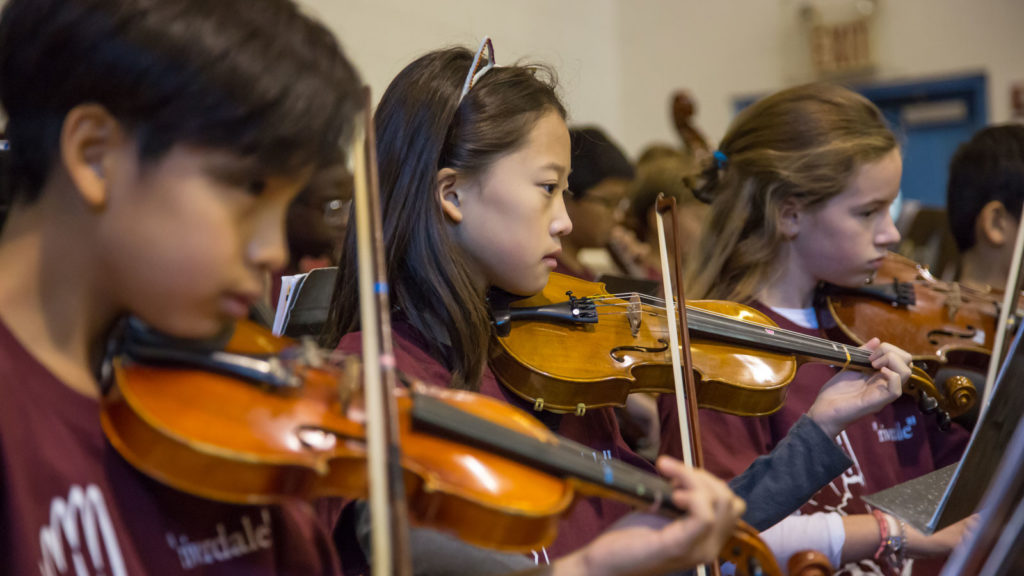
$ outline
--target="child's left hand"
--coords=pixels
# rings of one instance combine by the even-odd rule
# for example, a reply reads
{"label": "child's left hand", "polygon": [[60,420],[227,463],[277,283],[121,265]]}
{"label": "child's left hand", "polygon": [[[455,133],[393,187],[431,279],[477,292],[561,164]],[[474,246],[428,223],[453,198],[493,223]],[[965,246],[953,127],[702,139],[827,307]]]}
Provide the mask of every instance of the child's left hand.
{"label": "child's left hand", "polygon": [[873,338],[862,347],[872,351],[870,359],[876,371],[872,373],[845,371],[838,374],[825,384],[807,413],[810,418],[816,422],[829,437],[834,437],[859,418],[876,412],[899,397],[911,373],[911,355],[901,349]]}

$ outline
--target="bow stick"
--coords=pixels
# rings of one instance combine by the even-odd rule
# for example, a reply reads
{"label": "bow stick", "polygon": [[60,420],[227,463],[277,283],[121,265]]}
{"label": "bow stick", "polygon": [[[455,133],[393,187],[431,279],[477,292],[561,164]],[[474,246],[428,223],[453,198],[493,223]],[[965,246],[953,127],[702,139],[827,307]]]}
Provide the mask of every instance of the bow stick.
{"label": "bow stick", "polygon": [[387,275],[385,262],[372,107],[369,87],[364,87],[363,125],[357,128],[353,157],[354,167],[354,194],[360,303],[360,322],[362,338],[366,432],[372,543],[371,565],[374,576],[410,576],[412,572],[408,527],[408,513],[401,461],[395,397],[396,377],[391,335]]}

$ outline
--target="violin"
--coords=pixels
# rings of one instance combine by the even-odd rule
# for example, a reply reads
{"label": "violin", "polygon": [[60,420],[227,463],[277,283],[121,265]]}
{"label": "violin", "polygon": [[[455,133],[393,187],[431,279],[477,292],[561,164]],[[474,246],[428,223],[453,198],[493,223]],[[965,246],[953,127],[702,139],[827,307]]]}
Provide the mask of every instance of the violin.
{"label": "violin", "polygon": [[[365,499],[367,492],[365,425],[357,368],[334,355],[272,335],[260,326],[242,321],[223,350],[211,350],[145,335],[129,338],[123,355],[113,362],[115,382],[102,401],[101,419],[104,432],[115,449],[138,470],[176,489],[210,499],[245,504],[273,503],[289,498],[314,499],[327,496]],[[560,519],[578,494],[610,497],[671,516],[687,514],[671,504],[669,482],[615,460],[598,458],[591,449],[555,435],[536,419],[504,402],[478,394],[413,384],[410,389],[398,389],[397,399],[402,468],[411,518],[417,523],[450,532],[466,542],[504,551],[525,552],[551,543]],[[751,527],[742,523],[721,552],[721,559],[736,564],[739,574],[781,574],[773,556]]]}
{"label": "violin", "polygon": [[[635,294],[607,295],[603,285],[553,273],[541,294],[515,302],[493,297],[491,302],[497,334],[489,351],[490,367],[500,382],[540,410],[583,414],[588,408],[622,405],[631,392],[674,393],[664,302],[649,296]],[[733,302],[691,300],[686,305],[699,406],[742,416],[767,415],[781,408],[789,385],[801,363],[820,362],[866,371],[871,370],[870,351],[778,328],[769,317],[750,307]],[[965,411],[974,400],[973,386],[955,390],[958,394],[941,396],[927,373],[915,366],[903,392],[955,416]]]}
{"label": "violin", "polygon": [[823,286],[818,293],[832,320],[825,327],[854,342],[863,343],[865,331],[871,330],[873,335],[899,346],[913,355],[916,362],[931,374],[940,366],[951,362],[983,369],[987,365],[995,335],[997,315],[996,301],[989,295],[966,288],[957,283],[941,281],[933,277],[927,268],[901,255],[891,252],[886,255],[876,275],[860,287],[849,288],[830,285]]}
{"label": "violin", "polygon": [[[998,315],[998,301],[994,296],[950,282],[943,282],[933,277],[927,268],[895,253],[889,253],[875,276],[862,287],[848,288],[826,285],[819,290],[818,297],[823,305],[818,308],[829,312],[820,322],[831,337],[860,344],[870,336],[876,336],[909,352],[917,365],[933,376],[942,368],[949,366],[961,367],[984,374],[989,363],[996,335]],[[973,384],[965,383],[962,377],[955,377],[942,383],[955,404],[972,406],[976,394]]]}

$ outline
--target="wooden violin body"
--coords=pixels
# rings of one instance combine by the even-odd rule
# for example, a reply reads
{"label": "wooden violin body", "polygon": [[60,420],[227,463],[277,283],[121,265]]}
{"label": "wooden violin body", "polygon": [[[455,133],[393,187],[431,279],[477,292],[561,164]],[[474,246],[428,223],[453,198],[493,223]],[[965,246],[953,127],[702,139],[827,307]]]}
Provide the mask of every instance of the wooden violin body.
{"label": "wooden violin body", "polygon": [[[368,492],[363,424],[344,416],[333,377],[315,375],[308,378],[299,390],[269,392],[225,376],[197,370],[171,370],[138,365],[118,367],[120,386],[104,403],[103,424],[111,443],[135,467],[173,488],[215,500],[243,503],[272,503],[289,497],[310,500],[326,496],[365,498]],[[448,441],[433,435],[412,433],[410,413],[413,401],[407,395],[400,399],[402,459],[411,517],[419,523],[447,531],[472,544],[506,550],[525,551],[551,543],[561,516],[573,501],[572,487],[560,479],[477,448],[462,446],[455,452]],[[467,411],[491,412],[522,434],[536,434],[538,424],[518,416],[510,406],[462,392],[435,391],[439,399]],[[480,469],[490,471],[481,482]]]}
{"label": "wooden violin body", "polygon": [[[214,500],[248,504],[271,503],[291,498],[310,500],[326,496],[365,498],[367,491],[365,434],[360,395],[352,371],[302,360],[302,350],[291,356],[278,356],[287,340],[276,338],[251,325],[244,325],[223,351],[214,353],[212,370],[209,356],[199,352],[194,367],[186,356],[156,355],[158,366],[124,357],[115,362],[116,383],[102,400],[102,426],[110,442],[123,457],[140,471],[176,489]],[[554,539],[560,519],[579,493],[611,498],[670,515],[686,514],[667,499],[672,489],[666,481],[614,460],[604,460],[555,435],[536,419],[504,402],[474,393],[415,385],[412,390],[401,390],[397,399],[403,471],[411,518],[417,523],[452,533],[466,542],[494,549],[525,552],[547,545]],[[772,556],[751,527],[742,524],[722,551],[722,559],[738,564],[741,574],[780,574]],[[266,375],[242,378],[232,374],[231,362],[239,362],[242,371]]]}
{"label": "wooden violin body", "polygon": [[[518,320],[507,336],[499,337],[491,351],[490,366],[499,380],[525,399],[535,402],[535,407],[558,412],[583,412],[586,408],[623,405],[628,394],[639,392],[674,393],[669,345],[664,308],[611,297],[601,300],[596,306],[619,311],[600,315],[599,323],[564,323],[542,318]],[[727,343],[694,337],[691,347],[698,381],[698,398],[700,406],[741,415],[765,415],[778,410],[784,402],[786,386],[794,377],[798,364],[792,354],[739,350]],[[542,293],[513,304],[520,308],[540,307],[566,301],[566,291],[590,297],[604,293],[603,285],[553,273]],[[689,307],[772,327],[774,323],[765,315],[749,307],[725,301],[690,301]]]}
{"label": "wooden violin body", "polygon": [[[156,366],[121,360],[115,364],[117,386],[103,399],[102,425],[113,446],[137,469],[177,489],[215,500],[249,504],[274,502],[286,498],[314,499],[326,496],[365,498],[367,494],[365,434],[359,390],[353,386],[351,375],[330,367],[300,366],[291,384],[269,385],[197,368]],[[417,433],[412,429],[413,400],[405,393],[399,399],[402,458],[411,516],[420,523],[444,529],[471,543],[494,548],[525,551],[551,542],[561,515],[573,501],[573,488],[561,479],[479,448],[460,444],[455,446],[437,435]],[[418,393],[457,407],[459,411],[499,421],[517,434],[537,438],[551,433],[538,422],[506,404],[479,395],[425,388]],[[258,332],[249,334],[248,325],[228,346],[251,354],[260,350],[262,358],[285,341]]]}
{"label": "wooden violin body", "polygon": [[942,282],[932,277],[926,268],[898,254],[889,253],[875,276],[863,287],[849,289],[830,286],[823,291],[826,307],[834,319],[833,326],[837,333],[859,344],[863,343],[866,334],[897,345],[913,355],[916,362],[931,374],[942,365],[952,363],[983,369],[987,365],[994,341],[997,313],[994,300],[966,289],[955,283]]}
{"label": "wooden violin body", "polygon": [[[934,377],[941,368],[953,366],[984,373],[990,359],[998,320],[998,310],[993,298],[966,289],[955,283],[942,282],[932,277],[926,268],[898,254],[889,253],[875,277],[863,287],[850,289],[830,286],[819,291],[830,317],[822,318],[822,324],[831,337],[860,344],[870,337],[876,337],[900,347],[911,354],[916,365]],[[954,378],[941,383],[953,405],[967,407],[974,405],[976,394],[975,385],[963,378]]]}
{"label": "wooden violin body", "polygon": [[[588,408],[623,404],[630,392],[674,392],[664,309],[654,300],[604,294],[603,285],[553,273],[543,292],[495,313],[499,335],[491,345],[490,366],[500,381],[518,395],[534,403],[536,409],[582,413]],[[866,370],[871,369],[865,350],[779,329],[767,316],[748,306],[723,301],[688,301],[687,306],[699,406],[744,416],[768,415],[783,405],[787,386],[801,363],[813,361]],[[926,397],[954,416],[967,410],[963,401],[940,396],[928,376],[917,369],[903,391],[918,399]]]}

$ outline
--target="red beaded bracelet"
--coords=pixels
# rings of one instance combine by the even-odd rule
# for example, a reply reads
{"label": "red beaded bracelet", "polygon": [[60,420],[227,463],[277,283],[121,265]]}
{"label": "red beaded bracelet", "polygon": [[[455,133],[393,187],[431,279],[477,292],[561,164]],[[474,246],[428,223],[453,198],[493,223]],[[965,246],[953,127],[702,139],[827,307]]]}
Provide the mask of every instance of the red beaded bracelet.
{"label": "red beaded bracelet", "polygon": [[876,509],[872,513],[878,523],[880,531],[880,540],[879,547],[874,555],[875,560],[879,562],[880,567],[891,576],[900,576],[904,563],[904,552],[906,536],[901,525],[898,520]]}
{"label": "red beaded bracelet", "polygon": [[876,509],[872,511],[872,513],[878,523],[880,534],[879,546],[873,556],[875,560],[880,560],[888,544],[889,530],[888,522],[881,511]]}

